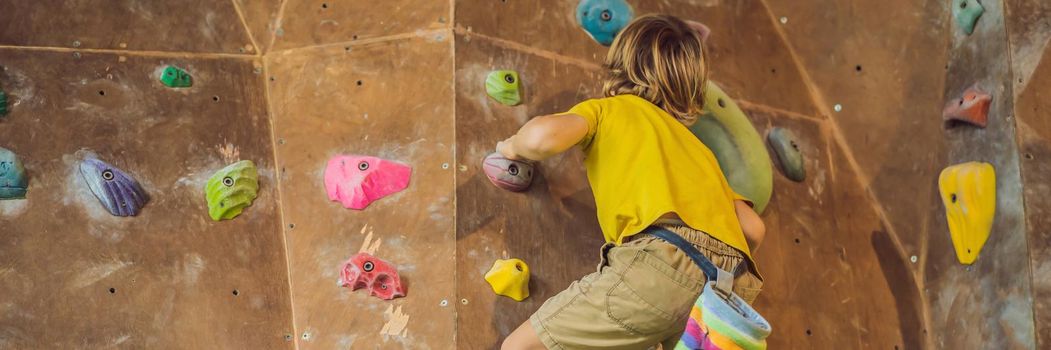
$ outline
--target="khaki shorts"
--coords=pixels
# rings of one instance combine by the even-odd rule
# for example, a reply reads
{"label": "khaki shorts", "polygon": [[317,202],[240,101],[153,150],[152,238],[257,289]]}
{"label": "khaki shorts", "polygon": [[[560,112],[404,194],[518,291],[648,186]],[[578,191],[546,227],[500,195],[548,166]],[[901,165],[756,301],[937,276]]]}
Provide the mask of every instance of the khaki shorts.
{"label": "khaki shorts", "polygon": [[[603,245],[598,271],[585,276],[545,302],[530,318],[531,326],[548,349],[647,349],[659,343],[666,349],[672,349],[681,336],[691,307],[701,292],[705,279],[703,273],[688,256],[671,244],[647,234],[637,234],[621,246]],[[731,271],[739,264],[745,263],[736,273],[733,290],[751,304],[760,292],[763,281],[753,266],[748,263],[741,252],[702,232],[683,226],[662,226],[682,236],[692,243],[720,269]]]}

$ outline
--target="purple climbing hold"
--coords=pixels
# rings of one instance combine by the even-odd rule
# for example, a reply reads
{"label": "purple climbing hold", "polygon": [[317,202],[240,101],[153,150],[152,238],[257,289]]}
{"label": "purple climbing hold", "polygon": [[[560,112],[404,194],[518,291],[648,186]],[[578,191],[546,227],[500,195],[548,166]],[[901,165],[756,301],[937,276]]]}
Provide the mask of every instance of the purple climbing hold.
{"label": "purple climbing hold", "polygon": [[88,158],[82,161],[79,168],[82,176],[95,196],[112,215],[125,217],[137,215],[149,199],[147,195],[135,179],[123,171],[103,161],[92,158]]}

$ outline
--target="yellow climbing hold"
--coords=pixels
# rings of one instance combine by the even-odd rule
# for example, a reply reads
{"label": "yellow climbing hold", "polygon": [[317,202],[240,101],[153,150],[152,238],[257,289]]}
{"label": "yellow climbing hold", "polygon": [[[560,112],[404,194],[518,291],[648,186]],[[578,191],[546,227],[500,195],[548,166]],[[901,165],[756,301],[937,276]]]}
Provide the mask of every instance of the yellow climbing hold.
{"label": "yellow climbing hold", "polygon": [[975,261],[990,234],[995,213],[996,201],[996,184],[994,167],[990,163],[978,162],[969,162],[948,167],[941,172],[939,179],[939,186],[942,199],[946,209],[946,216],[952,241],[960,263],[970,265]]}
{"label": "yellow climbing hold", "polygon": [[530,276],[528,265],[523,261],[519,259],[498,259],[489,271],[485,276],[486,281],[490,284],[496,294],[509,297],[517,301],[521,301],[529,296],[529,290],[528,285]]}

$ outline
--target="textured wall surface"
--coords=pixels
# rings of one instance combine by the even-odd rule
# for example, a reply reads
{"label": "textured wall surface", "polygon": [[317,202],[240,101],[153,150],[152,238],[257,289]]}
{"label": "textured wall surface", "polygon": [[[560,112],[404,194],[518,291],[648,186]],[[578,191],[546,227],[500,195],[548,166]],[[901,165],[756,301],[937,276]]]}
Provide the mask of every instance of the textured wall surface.
{"label": "textured wall surface", "polygon": [[[388,347],[452,349],[455,304],[440,305],[442,300],[455,302],[454,279],[454,158],[452,37],[441,33],[427,37],[386,41],[354,46],[348,52],[343,46],[311,49],[268,57],[269,91],[274,121],[292,289],[292,298],[300,348],[330,349],[335,348]],[[408,164],[413,168],[409,189],[371,203],[364,211],[347,209],[325,197],[324,170],[330,157],[342,154],[374,156]],[[395,264],[408,288],[408,297],[388,302],[337,285],[341,263],[367,246],[376,256]]]}
{"label": "textured wall surface", "polygon": [[[0,118],[0,146],[16,152],[24,162],[30,179],[27,199],[0,202],[0,348],[161,348],[175,346],[190,348],[291,348],[284,335],[292,333],[285,253],[278,224],[280,212],[262,76],[255,73],[255,62],[247,59],[203,59],[82,54],[79,58],[65,52],[43,52],[0,49],[0,85],[10,98],[10,114]],[[152,199],[137,217],[112,217],[93,195],[79,173],[78,160],[87,151],[135,176]],[[213,222],[208,216],[203,187],[213,172],[239,159],[253,160],[260,170],[260,196],[234,221]],[[196,85],[186,90],[167,89],[156,78],[166,64],[177,64],[193,73]]]}
{"label": "textured wall surface", "polygon": [[[481,159],[531,117],[563,111],[586,98],[599,97],[605,48],[593,41],[575,22],[576,1],[391,0],[371,3],[327,0],[133,1],[50,1],[0,3],[0,88],[9,95],[9,115],[0,117],[0,145],[20,155],[31,178],[27,200],[0,201],[0,348],[337,348],[492,349],[547,299],[596,267],[602,240],[578,150],[544,162],[530,192],[510,193],[493,188],[480,170]],[[771,349],[1046,348],[1051,341],[1051,272],[1047,199],[1051,194],[1051,107],[1045,96],[1051,84],[1047,44],[1051,31],[1051,5],[1036,0],[982,1],[985,11],[972,35],[961,33],[950,11],[959,2],[727,0],[628,0],[637,14],[668,12],[709,25],[712,76],[742,107],[762,136],[775,126],[792,130],[804,155],[807,179],[797,184],[775,169],[773,198],[763,216],[769,235],[755,256],[767,283],[755,306],[774,324]],[[993,162],[998,176],[997,216],[991,237],[974,266],[957,263],[936,183],[941,168],[964,161]],[[328,158],[342,154],[377,156],[413,167],[410,187],[358,211],[327,199],[323,179]],[[138,177],[153,199],[137,218],[111,217],[85,187],[75,162],[89,151]],[[241,217],[216,223],[207,218],[202,186],[212,172],[239,159],[252,159],[260,168],[260,195]],[[408,296],[387,302],[337,285],[340,263],[363,249],[397,266]],[[976,81],[994,95],[988,128],[944,128],[940,116],[944,104]],[[523,258],[532,268],[531,296],[521,303],[496,295],[482,277],[497,258]],[[492,69],[518,70],[523,86],[523,105],[509,108],[485,96],[484,77]],[[166,89],[155,77],[169,63],[191,72],[195,86],[182,90]]]}
{"label": "textured wall surface", "polygon": [[1051,34],[1051,3],[1036,1],[1008,1],[1007,6],[1007,28],[1010,39],[1012,60],[1014,103],[1014,113],[1020,157],[1022,186],[1025,207],[1025,223],[1029,254],[1036,349],[1051,347],[1051,211],[1051,140],[1051,104],[1047,97],[1047,91],[1051,91],[1051,52],[1047,48],[1048,39]]}

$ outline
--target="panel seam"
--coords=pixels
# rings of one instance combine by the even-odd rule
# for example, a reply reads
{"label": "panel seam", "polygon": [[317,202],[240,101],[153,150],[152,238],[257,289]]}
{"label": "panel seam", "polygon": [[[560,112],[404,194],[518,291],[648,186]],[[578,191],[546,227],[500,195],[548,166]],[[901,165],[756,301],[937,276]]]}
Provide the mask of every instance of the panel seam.
{"label": "panel seam", "polygon": [[231,59],[254,60],[260,56],[245,54],[215,53],[183,52],[184,51],[145,51],[106,49],[75,48],[44,46],[28,46],[0,45],[0,50],[12,49],[10,50],[33,51],[60,52],[73,53],[112,54],[121,55],[151,57],[167,57],[186,58],[209,59]]}
{"label": "panel seam", "polygon": [[[458,94],[457,77],[457,68],[459,63],[457,57],[456,33],[453,29],[456,22],[455,14],[456,6],[456,0],[449,0],[449,19],[446,28],[449,32],[451,63],[452,67],[450,74],[452,81],[452,141],[451,153],[452,157],[452,164],[449,169],[453,172],[452,181],[452,228],[451,233],[452,239],[453,285],[452,289],[454,300],[459,298],[459,286],[458,233],[458,181],[459,171],[457,123],[458,119],[457,110],[457,98]],[[460,303],[453,302],[454,306],[452,318],[452,342],[453,348],[459,348],[459,313]]]}
{"label": "panel seam", "polygon": [[255,50],[254,56],[258,57],[262,56],[262,51],[259,46],[248,24],[242,9],[238,4],[236,0],[230,0],[235,10],[248,37],[250,42],[253,46]]}
{"label": "panel seam", "polygon": [[[1001,10],[1007,45],[1006,49],[1008,76],[1007,84],[1011,90],[1011,109],[1013,116],[1011,123],[1013,123],[1016,148],[1016,156],[1024,152],[1025,145],[1023,142],[1022,131],[1019,125],[1019,115],[1018,100],[1025,87],[1021,87],[1021,91],[1016,90],[1015,78],[1014,61],[1012,46],[1011,26],[1005,21],[1009,14],[1009,7],[1001,2]],[[1034,282],[1038,277],[1034,272],[1033,242],[1029,233],[1032,228],[1028,214],[1027,199],[1026,192],[1023,188],[1026,184],[1025,160],[1018,156],[1018,172],[1021,183],[1021,211],[1023,230],[1025,237],[1028,258],[1026,262],[1029,278],[1029,288],[1030,300],[1036,300],[1034,290]],[[1039,329],[1040,321],[1037,314],[1038,310],[1034,302],[1031,308],[1032,323],[1034,338],[1034,343],[1039,349],[1042,341]],[[1026,86],[1031,81],[1032,75],[1042,64],[1038,62],[1026,81]],[[1041,50],[1042,55],[1047,50]]]}
{"label": "panel seam", "polygon": [[289,232],[286,229],[286,222],[284,212],[285,208],[283,199],[281,166],[279,162],[278,151],[277,133],[275,127],[275,114],[273,107],[270,84],[268,82],[270,64],[268,59],[263,58],[263,68],[264,74],[262,78],[264,86],[264,90],[267,103],[267,112],[270,125],[271,143],[274,166],[278,207],[279,225],[279,232],[281,232],[282,242],[285,257],[288,286],[289,307],[291,319],[291,325],[293,348],[299,350],[299,341],[295,310],[293,282],[292,279],[291,252],[288,247]]}

